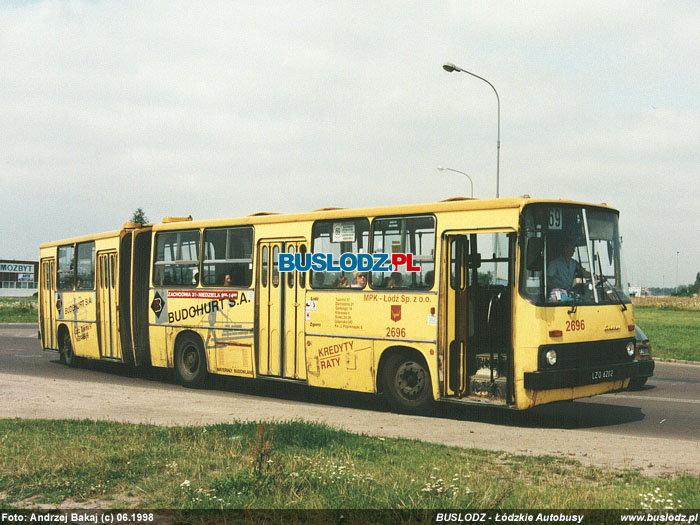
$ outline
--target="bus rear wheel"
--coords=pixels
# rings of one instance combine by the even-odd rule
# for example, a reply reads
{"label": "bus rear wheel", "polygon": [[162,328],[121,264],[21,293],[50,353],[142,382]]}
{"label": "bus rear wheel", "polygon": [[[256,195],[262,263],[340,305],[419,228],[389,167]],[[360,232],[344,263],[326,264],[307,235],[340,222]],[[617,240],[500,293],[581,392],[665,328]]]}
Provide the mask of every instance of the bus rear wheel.
{"label": "bus rear wheel", "polygon": [[64,363],[70,367],[74,367],[78,366],[80,359],[74,353],[72,346],[70,335],[68,331],[64,331],[59,350],[60,356],[60,361]]}
{"label": "bus rear wheel", "polygon": [[184,334],[180,340],[176,349],[175,356],[175,368],[178,381],[185,387],[194,388],[200,388],[205,386],[208,377],[206,357],[201,341],[198,337],[191,334]]}
{"label": "bus rear wheel", "polygon": [[432,384],[429,371],[423,361],[406,355],[396,354],[388,358],[383,376],[383,386],[388,402],[392,409],[398,412],[419,414],[427,412],[433,404],[432,391]]}

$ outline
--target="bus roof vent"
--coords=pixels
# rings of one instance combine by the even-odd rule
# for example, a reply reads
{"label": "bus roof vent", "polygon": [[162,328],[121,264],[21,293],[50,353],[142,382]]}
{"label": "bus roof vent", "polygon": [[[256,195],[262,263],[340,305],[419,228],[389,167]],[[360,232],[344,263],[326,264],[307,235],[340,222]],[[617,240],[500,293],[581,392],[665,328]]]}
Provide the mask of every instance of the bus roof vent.
{"label": "bus roof vent", "polygon": [[273,215],[277,215],[280,213],[276,212],[257,212],[247,215],[250,217],[264,216]]}
{"label": "bus roof vent", "polygon": [[347,208],[335,207],[325,207],[318,209],[312,211],[314,212],[331,211],[338,210],[342,210]]}
{"label": "bus roof vent", "polygon": [[133,222],[127,222],[123,224],[123,229],[137,229],[141,228],[146,225],[147,225],[147,223]]}
{"label": "bus roof vent", "polygon": [[453,197],[451,198],[445,199],[439,202],[452,202],[461,201],[478,200],[475,198],[457,197]]}
{"label": "bus roof vent", "polygon": [[529,199],[532,197],[528,194],[523,194],[521,198]]}
{"label": "bus roof vent", "polygon": [[193,219],[191,215],[190,216],[184,217],[165,217],[162,219],[162,223],[165,224],[180,222],[185,222],[194,220]]}

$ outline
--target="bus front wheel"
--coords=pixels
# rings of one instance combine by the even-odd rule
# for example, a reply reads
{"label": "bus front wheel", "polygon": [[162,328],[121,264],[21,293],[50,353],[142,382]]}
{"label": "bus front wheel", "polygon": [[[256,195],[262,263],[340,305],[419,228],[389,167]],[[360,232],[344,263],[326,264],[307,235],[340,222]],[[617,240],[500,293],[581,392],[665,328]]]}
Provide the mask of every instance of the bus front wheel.
{"label": "bus front wheel", "polygon": [[387,395],[389,404],[394,411],[408,413],[426,413],[433,404],[432,391],[432,384],[429,371],[423,361],[403,354],[395,354],[387,360],[383,381],[384,391]]}
{"label": "bus front wheel", "polygon": [[183,386],[191,388],[199,388],[204,386],[208,377],[206,358],[200,339],[193,335],[187,334],[182,336],[175,353],[175,369],[178,380]]}
{"label": "bus front wheel", "polygon": [[646,377],[642,377],[640,378],[635,378],[631,379],[628,386],[628,390],[640,390],[646,383],[648,378]]}

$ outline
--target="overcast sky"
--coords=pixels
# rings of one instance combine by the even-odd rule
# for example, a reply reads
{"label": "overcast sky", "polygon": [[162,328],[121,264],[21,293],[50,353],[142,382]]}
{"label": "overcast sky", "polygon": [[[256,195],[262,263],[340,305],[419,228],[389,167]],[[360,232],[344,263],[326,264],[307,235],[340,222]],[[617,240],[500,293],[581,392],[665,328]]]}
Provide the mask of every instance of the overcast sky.
{"label": "overcast sky", "polygon": [[696,1],[491,2],[292,2],[0,1],[0,185],[2,209],[0,258],[36,260],[41,242],[119,228],[140,206],[155,223],[170,215],[191,215],[196,219],[235,217],[259,211],[295,212],[328,206],[351,207],[436,201],[458,195],[469,196],[469,183],[462,175],[436,171],[439,165],[469,172],[479,199],[496,195],[496,96],[487,84],[466,74],[444,72],[441,64],[450,61],[491,81],[501,98],[501,194],[605,202],[619,209],[629,280],[633,285],[664,286],[693,282],[700,265],[700,4]]}

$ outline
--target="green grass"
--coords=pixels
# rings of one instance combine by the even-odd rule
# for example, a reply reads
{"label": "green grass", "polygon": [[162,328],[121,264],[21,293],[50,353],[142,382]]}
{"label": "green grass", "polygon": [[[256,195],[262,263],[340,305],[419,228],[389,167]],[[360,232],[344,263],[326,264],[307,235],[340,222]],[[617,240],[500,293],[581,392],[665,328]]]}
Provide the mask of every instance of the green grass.
{"label": "green grass", "polygon": [[4,297],[0,299],[0,323],[8,323],[12,322],[17,323],[31,322],[36,323],[38,318],[37,303],[37,297],[32,297],[14,298]]}
{"label": "green grass", "polygon": [[699,477],[652,478],[633,471],[600,470],[564,458],[523,456],[443,446],[402,439],[379,438],[353,434],[317,424],[296,422],[262,425],[237,423],[200,427],[165,427],[86,421],[4,420],[0,420],[0,508],[33,507],[43,503],[68,506],[78,503],[104,508],[132,507],[186,509],[213,508],[402,509],[539,508],[639,508],[650,502],[653,494],[672,499],[675,508],[700,508]]}
{"label": "green grass", "polygon": [[652,343],[652,357],[700,361],[700,311],[663,309],[654,307],[645,307],[635,306],[635,313],[636,322],[645,333]]}

